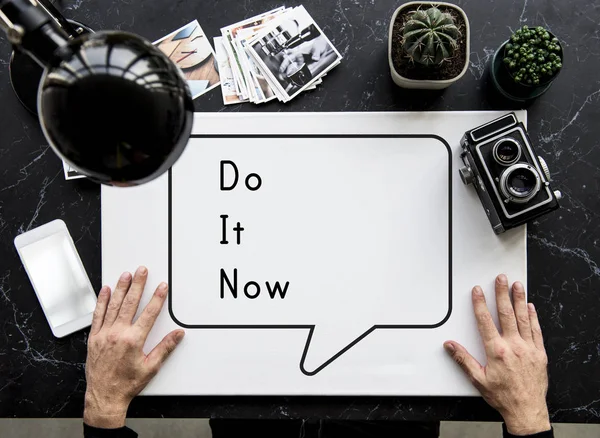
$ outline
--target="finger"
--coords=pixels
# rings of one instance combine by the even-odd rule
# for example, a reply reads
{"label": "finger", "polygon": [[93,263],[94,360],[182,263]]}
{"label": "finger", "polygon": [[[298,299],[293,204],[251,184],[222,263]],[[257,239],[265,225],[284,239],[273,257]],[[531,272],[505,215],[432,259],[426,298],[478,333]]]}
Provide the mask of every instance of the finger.
{"label": "finger", "polygon": [[285,57],[280,66],[279,70],[280,74],[284,74],[291,63],[291,59],[289,57]]}
{"label": "finger", "polygon": [[118,315],[118,321],[122,322],[126,324],[131,324],[139,305],[140,300],[144,290],[146,283],[148,271],[146,267],[140,266],[135,273],[130,287],[124,299]]}
{"label": "finger", "polygon": [[122,303],[125,296],[129,288],[132,278],[130,272],[124,272],[119,279],[116,287],[110,298],[104,320],[104,324],[109,327],[113,324],[117,317]]}
{"label": "finger", "polygon": [[509,288],[507,276],[501,273],[496,279],[495,285],[497,309],[500,327],[504,335],[516,335],[518,331],[515,315],[509,294]]}
{"label": "finger", "polygon": [[480,286],[473,287],[472,298],[475,316],[477,321],[478,329],[487,351],[490,343],[492,341],[500,336],[488,309],[483,291]]}
{"label": "finger", "polygon": [[545,351],[542,332],[538,317],[537,312],[533,303],[529,303],[528,306],[529,315],[532,334],[533,341],[535,346],[540,350]]}
{"label": "finger", "polygon": [[310,54],[313,61],[315,62],[319,61],[323,52],[323,48],[319,45],[318,44],[314,44],[311,49]]}
{"label": "finger", "polygon": [[146,337],[152,328],[164,304],[167,294],[168,288],[167,284],[163,282],[157,288],[148,304],[144,309],[135,324],[137,326],[142,329],[144,337]]}
{"label": "finger", "polygon": [[532,342],[532,333],[526,297],[525,289],[522,283],[518,282],[515,282],[512,287],[513,305],[519,333],[524,340],[528,342]]}
{"label": "finger", "polygon": [[185,336],[185,332],[182,330],[175,330],[168,334],[163,339],[147,356],[146,360],[150,367],[154,368],[157,371],[170,355]]}
{"label": "finger", "polygon": [[101,288],[101,289],[98,295],[96,306],[93,315],[91,328],[90,333],[93,335],[98,333],[101,329],[103,325],[105,316],[107,309],[108,304],[110,297],[110,289],[107,285]]}
{"label": "finger", "polygon": [[483,382],[485,375],[483,367],[463,346],[456,342],[452,341],[445,341],[444,346],[445,350],[450,354],[453,359],[461,368],[469,378],[473,384],[477,386]]}

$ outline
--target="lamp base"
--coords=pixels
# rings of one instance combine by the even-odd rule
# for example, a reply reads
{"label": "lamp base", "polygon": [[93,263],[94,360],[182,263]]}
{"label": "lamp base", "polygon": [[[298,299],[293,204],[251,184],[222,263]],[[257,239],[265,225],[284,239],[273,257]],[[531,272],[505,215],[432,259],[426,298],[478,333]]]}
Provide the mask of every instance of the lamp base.
{"label": "lamp base", "polygon": [[[44,70],[39,64],[22,51],[18,50],[13,50],[10,61],[9,68],[10,81],[13,89],[17,97],[23,106],[32,113],[37,115],[37,99],[39,86]],[[90,28],[76,21],[68,20],[74,27],[79,35],[89,34],[94,32]]]}

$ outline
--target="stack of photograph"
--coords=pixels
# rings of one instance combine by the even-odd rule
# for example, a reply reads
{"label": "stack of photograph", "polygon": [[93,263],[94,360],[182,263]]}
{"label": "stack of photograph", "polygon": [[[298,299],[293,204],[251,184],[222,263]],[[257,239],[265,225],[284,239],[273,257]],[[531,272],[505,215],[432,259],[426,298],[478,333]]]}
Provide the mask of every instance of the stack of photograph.
{"label": "stack of photograph", "polygon": [[231,25],[221,29],[222,36],[214,39],[224,101],[226,105],[246,102],[263,103],[276,99],[283,102],[288,102],[304,91],[314,89],[321,83],[324,76],[341,62],[341,56],[303,6],[292,8],[282,7]]}

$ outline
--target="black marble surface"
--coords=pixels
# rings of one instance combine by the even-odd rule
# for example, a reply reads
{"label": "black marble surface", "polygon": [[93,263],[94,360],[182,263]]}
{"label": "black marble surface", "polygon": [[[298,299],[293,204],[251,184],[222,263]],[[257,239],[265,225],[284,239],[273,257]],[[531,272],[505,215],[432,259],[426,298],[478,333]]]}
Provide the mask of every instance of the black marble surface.
{"label": "black marble surface", "polygon": [[[486,67],[495,49],[519,25],[545,25],[563,40],[566,51],[565,67],[551,91],[528,107],[530,134],[551,166],[557,187],[565,194],[561,210],[530,225],[528,238],[529,292],[540,313],[550,361],[549,407],[554,422],[600,422],[600,92],[600,3],[596,0],[458,0],[471,21],[471,61],[467,75],[444,93],[408,92],[394,87],[388,71],[386,48],[390,16],[401,1],[381,0],[304,0],[304,4],[344,56],[343,64],[330,73],[322,86],[287,105],[275,103],[258,107],[248,104],[223,108],[219,88],[196,100],[197,111],[371,111],[507,109],[487,93]],[[86,181],[64,182],[61,164],[42,136],[37,120],[21,107],[12,92],[8,74],[9,46],[3,35],[0,42],[0,417],[78,417],[82,413],[86,332],[60,340],[53,338],[11,241],[17,234],[59,217],[68,225],[95,287],[99,289],[101,276],[99,188]],[[149,397],[136,399],[130,408],[130,416],[156,417],[300,418],[442,420],[498,420],[498,415],[479,398],[439,398],[195,397]],[[154,0],[66,0],[62,6],[67,16],[78,19],[97,30],[114,28],[131,31],[153,40],[197,18],[208,35],[217,36],[220,27],[280,5],[278,0],[216,0],[212,1]]]}

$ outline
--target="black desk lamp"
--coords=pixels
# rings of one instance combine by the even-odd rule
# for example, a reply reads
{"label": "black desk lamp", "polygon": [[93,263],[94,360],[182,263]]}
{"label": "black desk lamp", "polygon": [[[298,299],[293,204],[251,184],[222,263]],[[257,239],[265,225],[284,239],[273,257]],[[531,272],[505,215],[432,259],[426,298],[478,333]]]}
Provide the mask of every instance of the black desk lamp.
{"label": "black desk lamp", "polygon": [[89,33],[81,26],[73,26],[44,1],[45,7],[41,7],[36,0],[0,0],[0,26],[18,53],[20,49],[44,68],[37,94],[37,110],[42,129],[53,150],[70,165],[83,174],[100,183],[121,186],[142,184],[161,175],[173,165],[185,148],[192,128],[193,104],[187,83],[178,69],[161,51],[139,36],[117,31]]}

